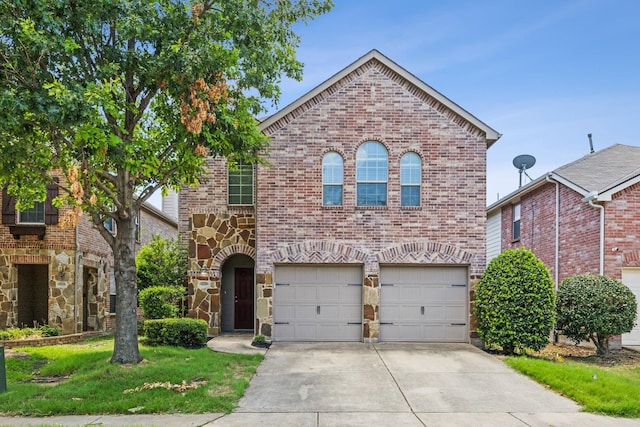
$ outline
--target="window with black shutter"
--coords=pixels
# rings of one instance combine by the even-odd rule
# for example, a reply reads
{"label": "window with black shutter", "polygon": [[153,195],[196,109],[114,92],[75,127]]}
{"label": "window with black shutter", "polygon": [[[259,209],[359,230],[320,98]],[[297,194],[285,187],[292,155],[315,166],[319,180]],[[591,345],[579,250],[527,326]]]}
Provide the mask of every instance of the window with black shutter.
{"label": "window with black shutter", "polygon": [[[47,185],[47,197],[45,202],[37,204],[33,209],[22,212],[16,212],[16,201],[14,196],[8,194],[6,185],[2,191],[2,224],[9,226],[11,234],[18,240],[22,235],[36,235],[41,241],[44,237],[46,225],[53,225],[58,223],[58,208],[53,205],[53,199],[58,196],[59,192],[58,184],[59,180],[56,176],[51,184]],[[38,220],[42,213],[39,209],[44,209],[43,226],[42,219]]]}

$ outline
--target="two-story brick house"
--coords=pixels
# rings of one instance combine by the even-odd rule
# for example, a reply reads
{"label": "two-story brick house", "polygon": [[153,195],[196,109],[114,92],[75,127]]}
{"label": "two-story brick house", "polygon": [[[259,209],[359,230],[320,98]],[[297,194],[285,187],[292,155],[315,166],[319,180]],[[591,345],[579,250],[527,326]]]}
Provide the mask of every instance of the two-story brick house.
{"label": "two-story brick house", "polygon": [[[2,208],[2,221],[0,227],[0,328],[29,326],[47,324],[59,327],[64,334],[86,331],[102,331],[111,330],[115,323],[115,286],[113,282],[111,249],[85,215],[77,227],[64,229],[58,222],[67,208],[56,208],[51,202],[58,194],[58,186],[53,184],[48,186],[46,200],[25,211],[16,211],[15,199],[3,189],[0,201]],[[145,205],[138,214],[138,248],[149,240],[151,234],[159,234],[166,238],[177,237],[177,221],[151,205]]]}
{"label": "two-story brick house", "polygon": [[224,159],[210,159],[210,183],[180,193],[180,230],[189,242],[191,315],[207,320],[212,334],[238,330],[251,330],[281,341],[469,341],[470,325],[469,295],[485,264],[485,216],[486,149],[500,137],[496,131],[374,49],[259,125],[271,139],[267,165],[229,170]]}
{"label": "two-story brick house", "polygon": [[[506,249],[524,246],[532,250],[548,267],[557,285],[574,274],[603,274],[621,281],[632,289],[640,301],[640,147],[617,144],[585,156],[538,178],[498,201],[487,208],[487,261]],[[622,335],[622,345],[640,345],[640,325],[631,333]]]}

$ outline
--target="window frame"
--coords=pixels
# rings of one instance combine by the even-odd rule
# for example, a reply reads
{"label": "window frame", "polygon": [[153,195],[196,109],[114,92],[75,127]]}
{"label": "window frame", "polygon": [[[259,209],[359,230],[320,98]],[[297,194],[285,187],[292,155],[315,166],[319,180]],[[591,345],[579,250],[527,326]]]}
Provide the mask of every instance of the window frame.
{"label": "window frame", "polygon": [[[330,151],[325,153],[322,159],[322,205],[330,207],[342,206],[344,202],[344,158],[338,151]],[[339,200],[330,200],[334,203],[328,203],[327,190],[339,188],[340,197]],[[332,160],[337,162],[333,164],[326,164]],[[339,166],[337,161],[339,158]],[[335,169],[339,167],[339,171]]]}
{"label": "window frame", "polygon": [[521,236],[521,203],[517,202],[512,205],[512,241],[516,241],[520,240]]}
{"label": "window frame", "polygon": [[[356,152],[356,205],[359,207],[384,207],[388,206],[389,155],[388,149],[381,143],[377,141],[367,141],[360,145]],[[371,196],[381,195],[384,192],[384,199],[379,203],[371,203]],[[367,151],[367,147],[376,147],[376,152],[372,153]],[[372,192],[366,191],[365,193],[365,188],[371,188],[371,186],[375,186],[376,191]],[[378,191],[382,189],[385,191]]]}
{"label": "window frame", "polygon": [[[227,204],[231,206],[253,206],[255,202],[254,192],[255,184],[255,168],[253,164],[238,163],[235,169],[228,167],[227,170]],[[246,178],[246,175],[243,175],[243,171],[245,171],[251,170],[250,185],[250,191],[247,193],[241,190],[249,186],[246,182],[242,182],[243,178]],[[231,178],[233,174],[238,174],[239,180],[238,184],[231,184]],[[231,203],[231,197],[239,197],[239,203]],[[231,191],[232,187],[240,190],[239,195]],[[245,197],[250,197],[250,202],[246,203]]]}
{"label": "window frame", "polygon": [[[33,207],[26,210],[22,211],[16,209],[16,223],[22,225],[45,225],[46,212],[45,214],[46,209],[45,202],[36,201]],[[36,221],[26,221],[22,219],[22,215],[32,214],[35,213],[38,217]],[[39,219],[41,215],[41,220]]]}
{"label": "window frame", "polygon": [[[422,200],[421,194],[422,182],[422,159],[419,154],[413,151],[403,154],[400,160],[400,204],[402,208],[413,207],[420,207]],[[417,188],[417,203],[413,204],[405,204],[405,200],[404,189],[414,189]],[[413,159],[417,160],[417,163],[411,163],[403,166],[404,159]],[[410,182],[404,183],[406,177]],[[413,176],[415,173],[417,169],[417,176]],[[406,174],[411,175],[407,177]]]}

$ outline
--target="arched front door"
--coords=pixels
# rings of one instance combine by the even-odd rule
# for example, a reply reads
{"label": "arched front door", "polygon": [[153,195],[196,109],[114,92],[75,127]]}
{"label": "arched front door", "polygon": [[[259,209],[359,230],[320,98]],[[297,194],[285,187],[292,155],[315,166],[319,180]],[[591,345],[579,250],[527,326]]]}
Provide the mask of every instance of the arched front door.
{"label": "arched front door", "polygon": [[221,317],[222,332],[230,332],[240,330],[253,330],[255,321],[254,308],[255,295],[254,291],[255,287],[254,260],[247,256],[240,253],[229,258],[224,264],[222,268],[222,298]]}

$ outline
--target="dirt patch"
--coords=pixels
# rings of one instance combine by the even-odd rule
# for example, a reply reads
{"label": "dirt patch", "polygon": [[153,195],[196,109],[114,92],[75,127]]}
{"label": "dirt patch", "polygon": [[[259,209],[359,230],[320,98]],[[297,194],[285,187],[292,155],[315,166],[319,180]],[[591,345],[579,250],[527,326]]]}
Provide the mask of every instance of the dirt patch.
{"label": "dirt patch", "polygon": [[597,356],[595,348],[593,348],[558,343],[560,344],[550,344],[541,351],[533,353],[532,356],[538,357],[550,360],[574,360],[583,363],[593,364],[602,367],[618,367],[633,368],[640,367],[640,352],[627,349],[612,351],[606,356]]}

